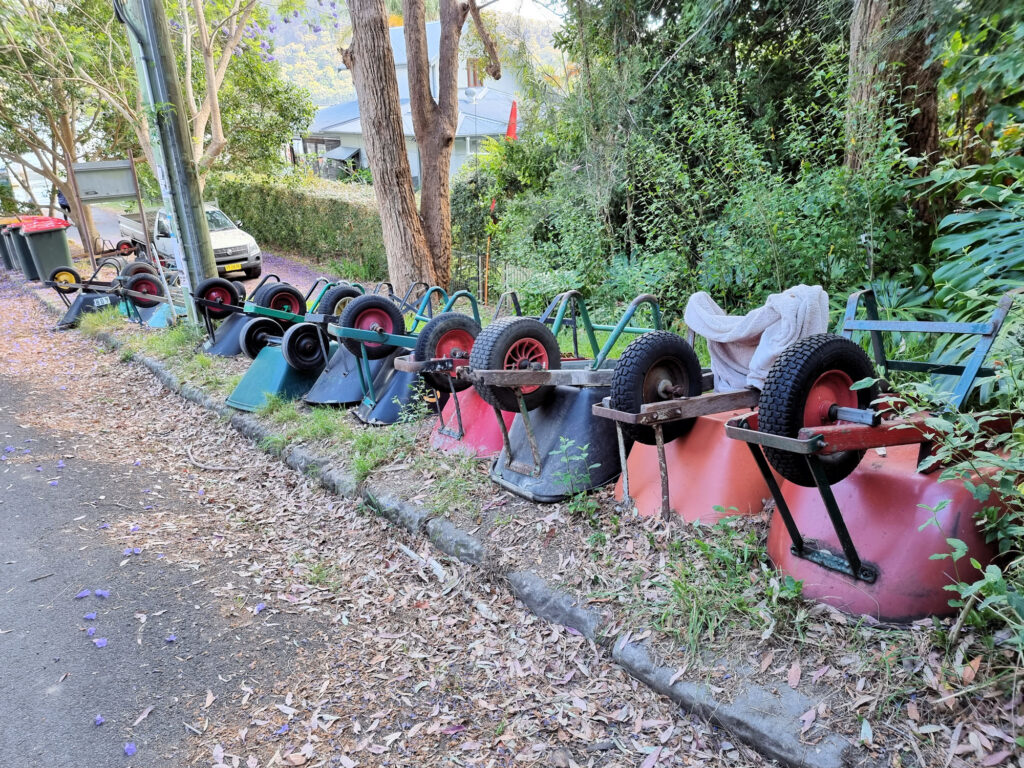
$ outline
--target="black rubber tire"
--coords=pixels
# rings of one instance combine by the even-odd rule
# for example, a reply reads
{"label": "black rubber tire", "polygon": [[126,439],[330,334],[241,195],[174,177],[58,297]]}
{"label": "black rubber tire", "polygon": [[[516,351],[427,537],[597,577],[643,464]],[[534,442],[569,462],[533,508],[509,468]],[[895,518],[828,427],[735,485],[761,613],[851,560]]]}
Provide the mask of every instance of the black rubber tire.
{"label": "black rubber tire", "polygon": [[[344,308],[350,300],[363,295],[358,289],[350,285],[337,285],[330,288],[323,293],[316,304],[315,311],[320,314],[328,315],[337,317],[340,316]],[[340,309],[341,311],[334,311]]]}
{"label": "black rubber tire", "polygon": [[[547,356],[549,370],[561,369],[561,355],[557,339],[548,327],[534,318],[522,317],[506,317],[493,322],[480,333],[476,339],[470,357],[470,367],[475,370],[498,370],[504,368],[506,355],[515,343],[527,339],[532,339],[542,344]],[[502,410],[516,413],[520,411],[519,401],[513,389],[499,386],[476,383],[477,392],[488,403]],[[554,391],[554,385],[543,385],[523,395],[527,410],[533,410],[547,401]]]}
{"label": "black rubber tire", "polygon": [[[128,277],[124,284],[125,290],[148,294],[157,297],[164,297],[164,290],[159,278],[147,272],[142,272]],[[129,296],[128,299],[136,306],[140,308],[151,308],[156,306],[161,302],[157,299],[144,298],[140,296]],[[146,291],[142,290],[145,285]]]}
{"label": "black rubber tire", "polygon": [[304,316],[307,312],[305,299],[300,291],[290,284],[281,282],[265,286],[254,299],[256,304],[265,308],[273,308],[274,303],[287,301],[290,308],[286,310],[278,309],[278,311],[285,311],[295,315]]}
{"label": "black rubber tire", "polygon": [[329,340],[323,328],[317,324],[304,322],[293,325],[285,331],[281,341],[282,354],[286,363],[294,369],[300,371],[308,371],[321,370],[326,364],[325,350],[329,348]]}
{"label": "black rubber tire", "polygon": [[[853,383],[876,375],[872,362],[862,348],[850,340],[831,334],[817,334],[803,339],[790,346],[779,356],[769,371],[759,401],[758,428],[763,433],[795,438],[805,425],[804,411],[812,387],[824,373],[838,371],[847,375]],[[772,467],[784,478],[803,487],[814,487],[814,480],[803,456],[783,450],[765,447],[764,453]],[[861,450],[819,456],[829,484],[837,484],[855,470],[865,453]],[[868,408],[875,397],[875,387],[856,390],[857,408]]]}
{"label": "black rubber tire", "polygon": [[231,281],[235,287],[238,294],[239,305],[244,304],[247,296],[247,292],[244,284],[240,281]]}
{"label": "black rubber tire", "polygon": [[257,287],[249,297],[248,301],[259,306],[259,299],[271,285],[277,284],[273,282],[267,282]]}
{"label": "black rubber tire", "polygon": [[254,279],[260,277],[262,273],[262,267],[257,267],[243,270],[243,273],[246,279]]}
{"label": "black rubber tire", "polygon": [[[454,331],[463,331],[475,341],[481,332],[481,327],[472,317],[453,312],[444,312],[429,320],[418,335],[413,354],[413,360],[424,362],[437,358],[437,347],[443,336]],[[461,391],[472,385],[470,381],[441,372],[422,372],[422,377],[429,386],[442,392]],[[459,350],[459,354],[468,358],[474,345],[470,345],[469,349]]]}
{"label": "black rubber tire", "polygon": [[[655,379],[665,380],[686,390],[682,396],[693,397],[702,393],[702,372],[698,357],[688,342],[672,332],[656,331],[640,336],[632,341],[623,352],[616,365],[610,392],[610,404],[612,408],[634,414],[639,413],[643,405],[673,399],[679,396],[658,394]],[[650,426],[622,423],[623,434],[630,438],[648,445],[656,444],[655,429]],[[695,423],[695,418],[664,423],[662,427],[664,442],[670,442],[688,433]]]}
{"label": "black rubber tire", "polygon": [[136,252],[137,246],[133,241],[122,239],[117,242],[115,248],[121,255],[133,254]]}
{"label": "black rubber tire", "polygon": [[[393,301],[386,297],[372,294],[357,297],[348,302],[339,320],[339,325],[348,328],[356,328],[356,321],[360,315],[369,310],[376,310],[387,314],[392,326],[391,333],[397,335],[405,335],[405,324],[403,314]],[[398,348],[394,345],[383,343],[371,343],[363,344],[355,339],[343,338],[343,343],[350,352],[357,357],[361,357],[364,347],[368,359],[380,359],[388,356]]]}
{"label": "black rubber tire", "polygon": [[282,337],[284,332],[281,325],[275,319],[267,317],[253,317],[239,330],[239,344],[243,353],[250,359],[255,359],[261,350],[269,344],[269,337]]}
{"label": "black rubber tire", "polygon": [[[61,294],[68,295],[76,292],[82,288],[82,279],[79,273],[75,269],[65,266],[59,266],[51,271],[48,277],[48,281],[54,284],[54,290]],[[68,277],[73,277],[73,282],[64,281],[58,282],[55,278],[62,275]]]}
{"label": "black rubber tire", "polygon": [[97,271],[102,268],[106,267],[110,267],[116,270],[119,277],[127,265],[127,262],[120,258],[115,256],[108,256],[101,259],[97,264]]}
{"label": "black rubber tire", "polygon": [[129,278],[139,274],[148,274],[159,277],[159,270],[153,265],[145,261],[136,261],[128,264],[124,267],[121,273],[123,278]]}
{"label": "black rubber tire", "polygon": [[[194,292],[195,297],[201,299],[207,299],[207,294],[212,292],[220,295],[221,303],[226,306],[241,306],[236,283],[217,277],[211,277],[201,282]],[[229,309],[225,309],[205,306],[201,309],[208,313],[209,317],[215,319],[222,319],[227,317],[233,312]],[[215,300],[211,298],[207,300]]]}

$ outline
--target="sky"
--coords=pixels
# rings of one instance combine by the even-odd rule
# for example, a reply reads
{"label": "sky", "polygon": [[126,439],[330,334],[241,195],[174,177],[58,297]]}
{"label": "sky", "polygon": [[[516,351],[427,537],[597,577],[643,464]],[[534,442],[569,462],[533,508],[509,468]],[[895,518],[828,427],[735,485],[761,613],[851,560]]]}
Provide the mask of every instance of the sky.
{"label": "sky", "polygon": [[[521,15],[528,18],[549,21],[559,21],[560,17],[547,8],[545,4],[540,3],[535,0],[499,0],[487,6],[504,13]],[[546,4],[556,8],[561,4],[558,0],[554,0]],[[478,5],[483,6],[488,0],[478,0]]]}

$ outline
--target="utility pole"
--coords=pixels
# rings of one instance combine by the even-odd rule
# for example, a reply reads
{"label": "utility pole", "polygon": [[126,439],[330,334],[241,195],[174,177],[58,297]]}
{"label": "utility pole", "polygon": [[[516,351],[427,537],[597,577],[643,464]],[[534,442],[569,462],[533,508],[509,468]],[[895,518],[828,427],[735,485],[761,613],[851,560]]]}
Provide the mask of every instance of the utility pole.
{"label": "utility pole", "polygon": [[[163,4],[160,0],[114,0],[114,7],[119,19],[128,26],[133,48],[136,52],[136,66],[145,103],[151,109],[151,126],[155,122],[154,147],[157,165],[154,171],[158,179],[166,208],[173,213],[172,233],[175,237],[175,259],[187,291],[209,277],[217,276],[217,271],[194,160],[185,107],[177,74],[176,61]],[[186,301],[192,315],[192,301]]]}

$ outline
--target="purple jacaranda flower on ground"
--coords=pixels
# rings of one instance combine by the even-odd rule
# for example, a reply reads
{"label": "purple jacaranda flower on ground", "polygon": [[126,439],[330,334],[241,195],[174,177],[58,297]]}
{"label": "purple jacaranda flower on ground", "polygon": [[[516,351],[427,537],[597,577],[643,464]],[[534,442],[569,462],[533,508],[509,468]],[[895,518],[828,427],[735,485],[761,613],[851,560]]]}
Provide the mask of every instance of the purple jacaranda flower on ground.
{"label": "purple jacaranda flower on ground", "polygon": [[151,510],[155,508],[153,505],[148,505],[144,507],[144,510]]}
{"label": "purple jacaranda flower on ground", "polygon": [[265,603],[261,602],[255,606],[254,613],[258,614],[266,608]]}
{"label": "purple jacaranda flower on ground", "polygon": [[93,593],[91,591],[86,589],[81,591],[75,595],[74,599],[81,599],[89,596]]}
{"label": "purple jacaranda flower on ground", "polygon": [[146,494],[150,493],[150,489],[144,489],[143,488],[142,493]]}
{"label": "purple jacaranda flower on ground", "polygon": [[128,756],[132,756],[136,754],[137,749],[135,743],[129,742],[124,744],[124,753]]}
{"label": "purple jacaranda flower on ground", "polygon": [[198,490],[198,495],[203,496],[205,495],[205,489],[202,489],[202,488]]}
{"label": "purple jacaranda flower on ground", "polygon": [[14,451],[15,450],[15,446],[11,445],[9,445],[4,448],[5,452],[10,453]]}
{"label": "purple jacaranda flower on ground", "polygon": [[58,460],[57,465],[56,463],[57,468],[64,468],[65,464],[63,460]]}
{"label": "purple jacaranda flower on ground", "polygon": [[37,466],[35,469],[35,471],[40,472],[42,471],[42,467],[41,466]]}
{"label": "purple jacaranda flower on ground", "polygon": [[141,464],[141,460],[138,460],[138,459],[133,462],[134,466],[140,466]]}
{"label": "purple jacaranda flower on ground", "polygon": [[105,529],[110,528],[109,523],[103,522],[105,523],[101,523],[98,527],[100,529]]}
{"label": "purple jacaranda flower on ground", "polygon": [[95,612],[86,613],[83,617],[84,620],[91,621],[96,619],[97,615]]}
{"label": "purple jacaranda flower on ground", "polygon": [[94,593],[97,597],[104,599],[108,598],[110,593],[106,590],[96,589]]}
{"label": "purple jacaranda flower on ground", "polygon": [[68,388],[64,385],[63,385],[58,388],[61,390],[65,390]]}
{"label": "purple jacaranda flower on ground", "polygon": [[26,448],[24,449],[23,450],[23,455],[25,454],[29,454],[31,453],[31,449]]}
{"label": "purple jacaranda flower on ground", "polygon": [[130,529],[130,532],[135,532],[139,530],[140,528],[141,527],[137,525],[133,525]]}
{"label": "purple jacaranda flower on ground", "polygon": [[125,556],[130,556],[132,553],[132,548],[126,548],[123,552],[124,557]]}
{"label": "purple jacaranda flower on ground", "polygon": [[95,636],[96,628],[91,626],[86,629],[87,636],[88,636],[92,637],[94,634]]}
{"label": "purple jacaranda flower on ground", "polygon": [[56,486],[58,485],[58,481],[56,480],[52,480],[47,483],[51,486]]}
{"label": "purple jacaranda flower on ground", "polygon": [[165,554],[163,553],[158,553],[157,556],[158,559],[163,559],[165,556]]}
{"label": "purple jacaranda flower on ground", "polygon": [[105,721],[105,719],[100,715],[98,714],[95,716],[94,723],[97,727],[98,726],[102,725]]}
{"label": "purple jacaranda flower on ground", "polygon": [[283,724],[275,733],[275,735],[283,735],[289,731],[289,727],[287,724]]}
{"label": "purple jacaranda flower on ground", "polygon": [[131,549],[132,553],[136,555],[141,554],[141,548],[136,547]]}
{"label": "purple jacaranda flower on ground", "polygon": [[98,638],[93,640],[93,642],[97,648],[101,648],[106,647],[107,643],[107,638]]}
{"label": "purple jacaranda flower on ground", "polygon": [[0,455],[0,461],[7,461],[7,456],[5,455]]}
{"label": "purple jacaranda flower on ground", "polygon": [[173,633],[171,634],[165,638],[165,642],[170,643],[174,643],[177,639],[175,635]]}

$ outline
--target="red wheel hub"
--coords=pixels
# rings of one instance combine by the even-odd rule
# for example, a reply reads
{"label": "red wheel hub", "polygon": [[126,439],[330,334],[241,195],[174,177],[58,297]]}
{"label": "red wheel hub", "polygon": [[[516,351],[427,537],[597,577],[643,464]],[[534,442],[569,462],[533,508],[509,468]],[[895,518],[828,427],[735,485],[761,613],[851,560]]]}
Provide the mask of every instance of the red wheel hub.
{"label": "red wheel hub", "polygon": [[[380,332],[387,334],[393,333],[394,327],[392,319],[385,311],[375,308],[371,308],[363,311],[356,317],[353,325],[356,329]],[[380,346],[379,342],[362,342],[368,346]]]}
{"label": "red wheel hub", "polygon": [[[443,334],[437,342],[432,355],[433,359],[468,359],[471,350],[475,339],[469,332],[461,329],[453,329]],[[449,374],[453,377],[457,376],[454,368]]]}
{"label": "red wheel hub", "polygon": [[231,303],[230,293],[224,288],[219,286],[215,286],[208,289],[205,293],[204,299],[208,301],[227,305]]}
{"label": "red wheel hub", "polygon": [[[529,370],[536,364],[547,370],[549,363],[547,351],[541,341],[531,338],[523,338],[513,343],[506,353],[503,366],[505,370]],[[536,390],[538,385],[521,387],[523,394],[527,394]]]}
{"label": "red wheel hub", "polygon": [[127,254],[132,251],[132,247],[127,244],[121,244],[120,249],[121,254]]}
{"label": "red wheel hub", "polygon": [[853,383],[849,375],[842,371],[832,370],[824,373],[814,382],[808,394],[804,409],[804,427],[822,426],[833,423],[835,419],[830,418],[829,412],[832,406],[858,408],[858,394],[850,389]]}
{"label": "red wheel hub", "polygon": [[159,292],[159,287],[153,282],[145,279],[136,281],[133,286],[133,290],[140,293],[151,295],[157,295]]}
{"label": "red wheel hub", "polygon": [[270,308],[277,311],[287,312],[291,313],[294,312],[295,306],[294,297],[280,294],[272,298],[270,302]]}

